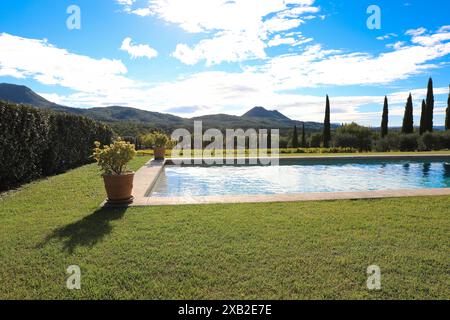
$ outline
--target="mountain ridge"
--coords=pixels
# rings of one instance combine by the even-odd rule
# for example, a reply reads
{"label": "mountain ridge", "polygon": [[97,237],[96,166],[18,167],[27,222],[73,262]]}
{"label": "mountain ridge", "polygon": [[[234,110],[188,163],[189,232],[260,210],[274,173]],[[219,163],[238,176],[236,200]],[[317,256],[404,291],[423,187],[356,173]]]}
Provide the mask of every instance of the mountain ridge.
{"label": "mountain ridge", "polygon": [[5,83],[0,83],[0,100],[15,103],[28,104],[38,108],[50,109],[59,112],[71,113],[85,116],[95,120],[118,126],[125,123],[131,123],[137,126],[143,126],[154,127],[159,129],[168,130],[180,127],[192,127],[194,121],[203,121],[203,128],[234,129],[240,128],[244,129],[253,128],[258,129],[262,128],[286,130],[290,129],[294,126],[300,126],[304,123],[306,128],[310,130],[318,130],[322,128],[322,124],[314,122],[305,122],[293,120],[276,110],[268,110],[260,106],[254,107],[241,116],[237,116],[225,114],[214,114],[190,118],[185,118],[165,113],[143,110],[130,107],[115,106],[101,107],[96,107],[84,109],[64,106],[49,101],[36,93],[31,89],[25,86]]}

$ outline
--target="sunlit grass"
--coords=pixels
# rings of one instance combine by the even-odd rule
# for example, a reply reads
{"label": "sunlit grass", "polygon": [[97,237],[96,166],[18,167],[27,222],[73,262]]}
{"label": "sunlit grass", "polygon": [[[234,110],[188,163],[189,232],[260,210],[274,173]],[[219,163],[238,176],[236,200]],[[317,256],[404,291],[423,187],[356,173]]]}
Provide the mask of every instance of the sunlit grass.
{"label": "sunlit grass", "polygon": [[[150,207],[110,211],[97,209],[105,194],[97,166],[89,165],[61,175],[38,181],[0,197],[0,298],[51,299],[109,298],[118,299],[140,298],[151,299],[303,299],[329,298],[334,299],[423,299],[450,298],[449,254],[450,202],[449,197],[437,197],[325,202]],[[74,263],[82,269],[82,291],[66,290],[66,268]],[[366,268],[373,264],[379,265],[382,273],[382,290],[378,292],[366,289]],[[145,163],[150,157],[138,157],[131,165],[135,170]]]}

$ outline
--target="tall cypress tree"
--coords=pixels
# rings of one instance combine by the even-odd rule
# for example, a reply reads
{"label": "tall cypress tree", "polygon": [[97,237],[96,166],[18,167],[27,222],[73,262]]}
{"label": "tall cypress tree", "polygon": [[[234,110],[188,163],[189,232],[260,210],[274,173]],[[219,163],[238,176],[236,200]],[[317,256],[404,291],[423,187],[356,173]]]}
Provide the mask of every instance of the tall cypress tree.
{"label": "tall cypress tree", "polygon": [[432,78],[430,78],[428,84],[426,101],[426,105],[427,113],[426,111],[427,116],[426,131],[433,132],[433,120],[434,104],[433,83]]}
{"label": "tall cypress tree", "polygon": [[404,119],[403,120],[402,133],[407,134],[413,133],[414,132],[413,115],[413,105],[412,98],[411,94],[410,94],[407,101],[405,109]]}
{"label": "tall cypress tree", "polygon": [[[450,130],[450,91],[449,94],[447,104],[446,115],[445,124],[445,128],[446,130]],[[450,90],[450,85],[449,87],[449,92]]]}
{"label": "tall cypress tree", "polygon": [[306,148],[306,138],[305,129],[305,125],[303,122],[302,129],[302,133],[301,146],[302,148]]}
{"label": "tall cypress tree", "polygon": [[325,148],[329,148],[330,144],[331,137],[331,133],[330,114],[330,104],[328,94],[326,97],[326,103],[325,118],[324,123],[323,142],[323,147]]}
{"label": "tall cypress tree", "polygon": [[427,112],[427,108],[425,100],[422,100],[422,105],[420,123],[420,135],[421,135],[427,131],[428,116]]}
{"label": "tall cypress tree", "polygon": [[386,136],[388,133],[388,112],[389,114],[388,107],[388,101],[387,96],[385,96],[384,103],[382,119],[381,126],[381,136],[382,138]]}
{"label": "tall cypress tree", "polygon": [[295,125],[294,128],[292,140],[292,146],[293,148],[297,148],[299,147],[298,134],[297,128]]}

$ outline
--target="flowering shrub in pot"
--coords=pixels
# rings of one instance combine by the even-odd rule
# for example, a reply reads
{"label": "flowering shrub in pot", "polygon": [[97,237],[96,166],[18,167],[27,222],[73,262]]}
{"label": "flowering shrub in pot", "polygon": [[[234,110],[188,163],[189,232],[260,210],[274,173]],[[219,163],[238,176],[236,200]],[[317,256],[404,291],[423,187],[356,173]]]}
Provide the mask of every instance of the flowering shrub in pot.
{"label": "flowering shrub in pot", "polygon": [[102,176],[104,180],[105,187],[108,197],[108,204],[130,204],[133,200],[132,192],[133,186],[134,172],[127,170],[127,165],[136,155],[136,151],[134,145],[119,139],[112,144],[101,147],[100,143],[96,142],[93,156],[101,168],[103,172]]}
{"label": "flowering shrub in pot", "polygon": [[154,132],[149,134],[141,136],[141,142],[143,146],[154,149],[154,156],[155,160],[163,160],[165,157],[166,148],[169,148],[173,146],[173,142],[168,135],[162,132]]}

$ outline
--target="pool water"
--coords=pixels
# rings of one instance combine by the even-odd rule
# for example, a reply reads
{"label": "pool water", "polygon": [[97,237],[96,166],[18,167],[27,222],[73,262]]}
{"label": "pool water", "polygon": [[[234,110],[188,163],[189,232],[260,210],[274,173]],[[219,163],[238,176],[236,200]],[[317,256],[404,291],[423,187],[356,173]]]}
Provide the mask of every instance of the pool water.
{"label": "pool water", "polygon": [[450,163],[435,160],[423,162],[401,161],[323,161],[317,163],[301,161],[297,163],[292,160],[278,166],[252,166],[248,165],[236,166],[165,166],[151,193],[151,197],[174,197],[199,196],[274,194],[284,194],[314,192],[335,192],[434,188],[450,188]]}

